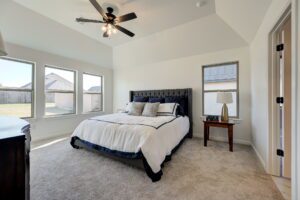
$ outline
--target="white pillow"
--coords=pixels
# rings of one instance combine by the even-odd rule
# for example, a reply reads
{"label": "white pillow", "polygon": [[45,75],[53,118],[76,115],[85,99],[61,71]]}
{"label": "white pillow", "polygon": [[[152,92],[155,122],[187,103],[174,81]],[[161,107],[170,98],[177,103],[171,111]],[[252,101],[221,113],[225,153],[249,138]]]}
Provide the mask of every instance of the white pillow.
{"label": "white pillow", "polygon": [[117,109],[117,112],[120,113],[128,113],[132,105],[132,102],[130,102],[126,103],[126,104],[123,108]]}
{"label": "white pillow", "polygon": [[124,111],[126,112],[124,113],[128,113],[130,109],[132,106],[132,102],[128,102],[125,107]]}
{"label": "white pillow", "polygon": [[160,106],[159,107],[157,112],[157,116],[176,116],[176,112],[178,105],[177,103],[162,103],[158,105]]}

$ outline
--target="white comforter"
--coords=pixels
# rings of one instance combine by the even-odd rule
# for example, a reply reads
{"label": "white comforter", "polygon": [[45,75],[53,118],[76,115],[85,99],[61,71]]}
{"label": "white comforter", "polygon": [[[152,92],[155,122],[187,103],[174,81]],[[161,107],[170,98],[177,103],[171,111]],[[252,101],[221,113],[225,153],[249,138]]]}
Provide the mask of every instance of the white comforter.
{"label": "white comforter", "polygon": [[181,140],[187,133],[189,129],[189,121],[188,117],[159,116],[155,117],[131,116],[125,113],[118,113],[116,114],[104,115],[88,119],[81,122],[72,135],[72,137],[76,136],[83,140],[112,150],[116,150],[124,152],[135,153],[139,152],[141,150],[144,156],[152,170],[155,174],[161,170],[160,164],[164,161],[166,155],[170,155],[172,150]]}

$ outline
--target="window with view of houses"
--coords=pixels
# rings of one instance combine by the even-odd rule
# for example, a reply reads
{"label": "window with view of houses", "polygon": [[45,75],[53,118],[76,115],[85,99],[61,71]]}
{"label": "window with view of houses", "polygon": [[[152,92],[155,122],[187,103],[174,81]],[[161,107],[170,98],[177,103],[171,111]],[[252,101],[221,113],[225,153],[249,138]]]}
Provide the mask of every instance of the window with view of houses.
{"label": "window with view of houses", "polygon": [[239,113],[238,112],[238,100],[239,96],[238,85],[238,62],[234,62],[232,63],[227,63],[214,65],[204,66],[203,67],[202,75],[203,85],[202,89],[203,93],[202,95],[203,99],[203,115],[220,115],[222,107],[222,104],[217,104],[217,92],[228,92],[232,93],[233,103],[227,105],[230,117],[238,117]]}
{"label": "window with view of houses", "polygon": [[34,78],[34,63],[7,58],[0,58],[0,111],[0,115],[21,117],[22,118],[28,118],[33,117],[34,113],[34,95]]}
{"label": "window with view of houses", "polygon": [[75,78],[76,72],[75,71],[58,68],[54,67],[46,66],[45,69],[45,115],[48,116],[75,114],[76,112],[76,97],[75,82]]}
{"label": "window with view of houses", "polygon": [[83,111],[84,113],[89,112],[103,111],[102,106],[103,102],[102,97],[103,99],[102,90],[102,76],[93,75],[84,73],[83,76]]}

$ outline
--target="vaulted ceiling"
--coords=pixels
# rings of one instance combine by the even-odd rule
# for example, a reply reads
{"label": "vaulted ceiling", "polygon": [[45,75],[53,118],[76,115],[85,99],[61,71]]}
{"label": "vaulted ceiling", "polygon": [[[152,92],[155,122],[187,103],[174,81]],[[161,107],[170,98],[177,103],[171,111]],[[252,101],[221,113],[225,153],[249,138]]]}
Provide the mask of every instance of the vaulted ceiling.
{"label": "vaulted ceiling", "polygon": [[[69,54],[69,57],[78,57],[79,51],[89,53],[83,60],[92,60],[93,63],[98,63],[99,59],[106,59],[101,54],[108,56],[104,51],[109,51],[113,48],[130,44],[134,45],[138,41],[142,39],[146,41],[162,35],[167,38],[175,38],[178,32],[180,40],[189,40],[193,42],[186,42],[200,49],[192,51],[199,53],[205,53],[205,50],[210,51],[214,51],[218,50],[218,44],[215,38],[229,38],[231,41],[224,42],[220,41],[219,49],[231,48],[248,45],[253,39],[272,0],[156,0],[98,0],[99,4],[103,5],[112,4],[118,8],[117,15],[121,15],[131,12],[135,12],[139,18],[121,24],[136,34],[136,37],[131,38],[119,32],[110,38],[102,38],[101,24],[80,24],[75,22],[75,18],[80,17],[95,19],[101,19],[99,14],[88,0],[13,0],[1,0],[0,5],[0,29],[7,41],[51,52],[60,51],[62,55]],[[85,44],[78,52],[71,53],[76,50],[75,46],[76,41]],[[58,48],[59,44],[63,44],[62,48]],[[178,42],[184,46],[185,42]],[[170,37],[164,35],[170,33]]]}
{"label": "vaulted ceiling", "polygon": [[[135,39],[139,38],[176,26],[216,13],[249,43],[252,40],[269,4],[272,0],[162,0],[158,1],[148,0],[98,0],[101,6],[110,3],[114,5],[118,8],[117,14],[120,15],[132,12],[137,13],[138,19],[124,23],[123,26],[136,33]],[[134,40],[121,33],[114,35],[108,39],[102,37],[100,24],[78,24],[75,20],[76,17],[84,17],[94,19],[101,19],[99,14],[88,0],[53,0],[49,1],[33,0],[14,0],[18,3],[36,12],[60,23],[66,26],[89,36],[103,43],[113,46],[125,43]]]}
{"label": "vaulted ceiling", "polygon": [[62,24],[66,25],[66,26],[89,36],[94,39],[111,46],[122,44],[147,35],[191,21],[215,13],[215,6],[214,1],[206,0],[204,5],[198,8],[194,0],[112,0],[108,1],[104,0],[98,0],[100,5],[110,2],[117,6],[119,10],[117,16],[133,12],[137,14],[138,18],[134,20],[120,24],[136,34],[135,38],[130,38],[123,34],[119,33],[109,38],[102,38],[101,24],[80,24],[74,21],[78,17],[83,17],[91,19],[96,19],[103,20],[100,15],[88,0],[53,0],[49,1],[33,0],[14,0],[17,2],[28,8]]}
{"label": "vaulted ceiling", "polygon": [[104,67],[112,67],[112,48],[109,46],[97,41],[63,25],[47,18],[29,9],[27,9],[11,0],[0,0],[0,30],[5,41],[11,43],[50,53],[82,61]]}
{"label": "vaulted ceiling", "polygon": [[252,41],[263,19],[267,9],[269,6],[272,0],[216,0],[216,12],[226,23],[244,39],[249,43]]}

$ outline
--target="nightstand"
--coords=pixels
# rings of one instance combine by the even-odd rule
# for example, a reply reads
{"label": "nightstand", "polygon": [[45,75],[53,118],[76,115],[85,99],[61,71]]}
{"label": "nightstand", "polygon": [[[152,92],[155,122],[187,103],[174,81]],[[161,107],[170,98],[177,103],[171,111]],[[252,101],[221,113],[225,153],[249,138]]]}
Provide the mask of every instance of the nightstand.
{"label": "nightstand", "polygon": [[204,146],[207,146],[207,142],[209,139],[209,135],[210,127],[214,127],[227,128],[228,132],[229,150],[230,151],[232,152],[233,150],[233,126],[235,125],[234,121],[230,121],[230,119],[228,122],[214,121],[203,121],[204,125]]}

